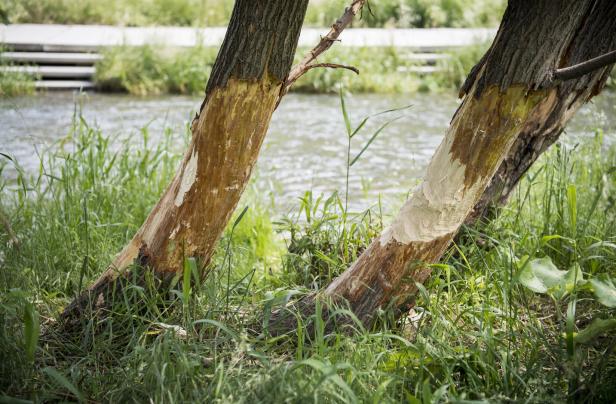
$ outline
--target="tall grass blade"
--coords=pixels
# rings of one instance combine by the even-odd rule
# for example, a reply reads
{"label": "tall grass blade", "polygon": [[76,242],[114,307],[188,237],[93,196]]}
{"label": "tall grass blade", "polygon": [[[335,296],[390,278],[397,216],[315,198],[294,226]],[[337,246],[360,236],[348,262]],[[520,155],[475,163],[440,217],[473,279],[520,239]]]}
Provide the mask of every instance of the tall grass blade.
{"label": "tall grass blade", "polygon": [[35,353],[37,346],[40,333],[40,326],[39,315],[32,303],[26,302],[24,310],[24,344],[26,356],[30,362],[33,362],[35,357]]}
{"label": "tall grass blade", "polygon": [[60,373],[55,369],[50,367],[45,367],[42,371],[48,376],[59,386],[67,390],[81,403],[86,401],[83,395],[76,386],[69,381],[65,376]]}

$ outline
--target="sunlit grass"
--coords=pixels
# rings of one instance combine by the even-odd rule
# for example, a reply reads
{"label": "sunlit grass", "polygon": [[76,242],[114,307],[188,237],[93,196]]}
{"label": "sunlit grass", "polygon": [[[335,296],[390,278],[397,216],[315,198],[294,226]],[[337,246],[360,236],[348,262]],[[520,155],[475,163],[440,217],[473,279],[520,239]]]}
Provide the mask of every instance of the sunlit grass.
{"label": "sunlit grass", "polygon": [[[35,92],[35,86],[36,76],[31,74],[27,74],[23,72],[7,70],[6,69],[14,65],[0,57],[0,97],[9,97],[32,94]],[[7,51],[7,48],[0,46],[0,53]]]}
{"label": "sunlit grass", "polygon": [[[187,262],[185,275],[194,279],[191,289],[174,283],[170,293],[160,294],[153,278],[141,284],[127,282],[107,318],[83,319],[81,335],[69,336],[56,333],[53,319],[78,292],[94,280],[137,229],[175,171],[186,136],[166,132],[159,143],[153,143],[146,129],[119,145],[76,115],[68,137],[41,156],[40,170],[32,175],[24,173],[10,156],[2,156],[1,208],[7,223],[0,228],[0,389],[5,395],[43,401],[90,399],[95,401],[212,402],[439,402],[463,400],[519,401],[608,401],[616,391],[615,335],[604,333],[570,351],[566,339],[567,305],[576,298],[575,331],[583,329],[595,318],[612,318],[615,311],[597,303],[589,292],[557,302],[524,289],[517,280],[520,259],[549,256],[561,270],[579,264],[585,276],[615,275],[616,249],[616,148],[605,143],[602,133],[573,148],[559,145],[541,159],[494,221],[464,231],[421,290],[411,315],[395,323],[384,310],[376,327],[367,331],[358,325],[356,334],[328,330],[318,319],[310,329],[300,326],[287,336],[272,338],[261,327],[265,315],[288,300],[324,286],[357,257],[393,214],[379,204],[367,212],[346,212],[341,196],[302,194],[296,211],[278,218],[256,193],[249,190],[219,245],[209,276],[203,281]],[[41,337],[31,325],[39,316]],[[570,189],[576,189],[575,210]],[[27,354],[34,339],[33,358]]]}

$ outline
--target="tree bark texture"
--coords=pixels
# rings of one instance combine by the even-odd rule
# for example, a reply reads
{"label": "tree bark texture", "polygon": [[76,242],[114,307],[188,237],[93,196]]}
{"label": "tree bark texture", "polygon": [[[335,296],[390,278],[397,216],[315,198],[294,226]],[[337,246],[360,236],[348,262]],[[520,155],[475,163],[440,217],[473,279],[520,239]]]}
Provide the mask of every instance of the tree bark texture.
{"label": "tree bark texture", "polygon": [[616,2],[605,0],[542,0],[538,1],[510,0],[496,37],[489,50],[469,76],[462,90],[463,102],[454,116],[444,139],[433,156],[422,184],[415,190],[392,223],[369,247],[348,270],[332,282],[318,298],[334,301],[344,299],[363,324],[370,325],[380,307],[400,307],[412,299],[417,290],[416,283],[423,283],[430,275],[430,264],[438,261],[461,226],[474,211],[483,211],[486,202],[507,196],[520,177],[544,150],[558,138],[566,123],[580,106],[599,92],[605,83],[609,66],[574,80],[559,82],[554,80],[553,73],[556,69],[580,62],[610,51],[616,46]]}
{"label": "tree bark texture", "polygon": [[237,0],[225,38],[218,55],[206,88],[206,97],[192,125],[192,141],[173,180],[138,232],[99,279],[64,311],[66,317],[92,300],[99,302],[113,281],[134,263],[151,268],[159,278],[165,279],[182,271],[184,258],[197,257],[204,266],[209,261],[215,246],[236,206],[248,181],[295,53],[308,0]]}
{"label": "tree bark texture", "polygon": [[[489,185],[467,219],[465,224],[471,224],[487,214],[492,208],[504,205],[517,184],[522,177],[542,153],[548,149],[562,134],[566,125],[579,108],[602,90],[609,76],[612,66],[608,66],[593,71],[577,79],[560,83],[557,87],[558,103],[545,119],[527,125],[514,144]],[[605,0],[590,2],[581,2],[577,6],[583,8],[584,15],[573,35],[569,44],[561,56],[556,67],[560,68],[577,64],[607,53],[616,49],[616,2]],[[484,65],[492,54],[490,49],[469,75],[459,95],[464,96],[469,90],[476,78],[476,74]],[[561,30],[552,36],[560,35]]]}

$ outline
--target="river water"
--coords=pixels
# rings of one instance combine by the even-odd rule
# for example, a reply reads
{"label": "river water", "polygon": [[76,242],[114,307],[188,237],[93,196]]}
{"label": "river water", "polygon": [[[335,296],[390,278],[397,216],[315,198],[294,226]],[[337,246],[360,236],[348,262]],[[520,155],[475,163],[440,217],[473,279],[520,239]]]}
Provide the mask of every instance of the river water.
{"label": "river water", "polygon": [[[166,96],[148,98],[94,93],[78,95],[66,92],[0,100],[0,152],[14,156],[26,170],[35,170],[38,166],[37,152],[43,151],[68,133],[75,108],[80,108],[87,122],[100,128],[104,133],[118,138],[133,137],[140,140],[139,130],[147,126],[152,139],[161,138],[164,130],[171,130],[181,138],[200,103],[200,97]],[[387,199],[399,199],[418,182],[433,152],[439,143],[459,102],[453,93],[432,94],[380,95],[350,95],[345,99],[354,126],[366,116],[397,107],[412,105],[407,109],[372,118],[358,136],[353,138],[351,156],[355,156],[378,127],[388,120],[399,118],[386,127],[351,169],[349,182],[352,205],[359,209],[376,202],[378,194]],[[321,194],[344,189],[347,140],[338,95],[289,94],[275,113],[257,165],[255,180],[257,189],[273,200],[276,206],[287,207],[307,189]],[[595,128],[602,128],[611,140],[616,139],[616,93],[604,93],[580,111],[569,125],[563,141],[570,144],[583,141],[594,133]],[[11,177],[14,173],[8,167],[2,175]],[[181,141],[175,151],[181,153]]]}

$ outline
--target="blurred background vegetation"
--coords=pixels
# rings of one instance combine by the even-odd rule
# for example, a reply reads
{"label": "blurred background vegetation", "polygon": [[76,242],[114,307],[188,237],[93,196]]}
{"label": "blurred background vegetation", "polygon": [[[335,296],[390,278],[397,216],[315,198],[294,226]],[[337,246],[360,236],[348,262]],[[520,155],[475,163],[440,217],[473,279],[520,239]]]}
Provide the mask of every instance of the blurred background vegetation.
{"label": "blurred background vegetation", "polygon": [[[435,72],[428,74],[413,73],[411,69],[418,63],[409,57],[409,51],[392,47],[364,47],[360,48],[334,47],[321,57],[323,62],[357,66],[361,74],[356,75],[345,69],[313,69],[294,84],[293,91],[308,93],[336,93],[341,85],[349,91],[360,93],[410,93],[418,91],[436,91],[457,90],[472,67],[485,51],[489,44],[479,44],[448,52],[449,58],[439,62]],[[177,94],[201,94],[209,77],[217,52],[217,48],[207,47],[198,47],[182,49],[176,49],[147,46],[135,47],[122,46],[106,49],[103,54],[103,58],[96,66],[95,82],[100,90],[115,92],[126,92],[136,95],[145,95],[170,93]],[[309,50],[299,48],[296,57],[296,63]]]}
{"label": "blurred background vegetation", "polygon": [[[0,0],[0,20],[5,23],[103,24],[129,26],[163,25],[186,26],[226,26],[231,13],[234,0],[109,0],[105,1],[91,0]],[[369,9],[363,12],[362,18],[353,24],[357,27],[419,28],[440,27],[466,27],[497,26],[505,6],[505,0],[371,0]],[[311,0],[305,22],[307,26],[329,26],[340,15],[349,0]]]}

